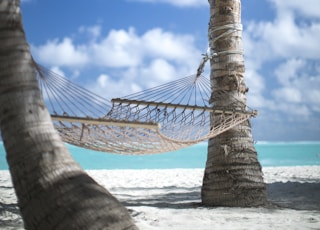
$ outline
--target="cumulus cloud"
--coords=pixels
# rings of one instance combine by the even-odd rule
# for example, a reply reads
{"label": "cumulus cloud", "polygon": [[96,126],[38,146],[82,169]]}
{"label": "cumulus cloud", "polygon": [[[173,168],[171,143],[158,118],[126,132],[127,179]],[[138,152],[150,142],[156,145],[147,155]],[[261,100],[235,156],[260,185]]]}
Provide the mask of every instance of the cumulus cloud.
{"label": "cumulus cloud", "polygon": [[[268,21],[253,21],[246,23],[243,35],[244,49],[246,60],[246,80],[249,88],[248,101],[249,106],[260,110],[264,121],[275,121],[281,123],[284,116],[288,120],[320,121],[316,117],[320,110],[320,48],[318,44],[320,39],[320,0],[309,0],[308,4],[297,0],[284,1],[280,0],[269,0],[276,12],[276,17]],[[52,39],[40,46],[32,46],[32,50],[37,60],[44,64],[56,67],[58,71],[62,71],[60,67],[69,67],[73,69],[90,68],[101,68],[102,70],[88,87],[97,93],[107,98],[117,97],[130,94],[174,79],[195,73],[200,61],[202,50],[197,49],[195,38],[188,34],[179,34],[159,28],[152,28],[141,34],[136,33],[135,28],[110,30],[105,36],[99,24],[89,27],[83,26],[79,28],[77,36],[87,36],[88,40],[79,44],[73,37],[67,37],[60,39]],[[208,1],[182,1],[148,0],[154,3],[166,3],[178,6],[196,6],[207,5]]]}
{"label": "cumulus cloud", "polygon": [[[72,75],[79,75],[79,70],[89,68],[98,68],[102,70],[97,78],[89,87],[97,93],[103,93],[105,97],[107,92],[109,98],[116,95],[124,95],[123,89],[125,88],[129,94],[141,89],[150,87],[195,73],[200,61],[202,52],[196,48],[194,39],[192,35],[184,34],[178,34],[158,28],[154,28],[146,31],[142,34],[137,34],[134,28],[114,30],[110,30],[107,35],[102,35],[101,26],[95,26],[87,27],[83,26],[78,29],[79,36],[87,36],[87,40],[80,44],[70,37],[66,37],[63,39],[55,39],[47,41],[44,45],[32,46],[32,53],[39,62],[47,66],[64,67],[68,67],[77,72]],[[109,85],[104,84],[108,79]]]}
{"label": "cumulus cloud", "polygon": [[128,31],[122,30],[111,30],[108,35],[98,42],[91,44],[87,47],[89,55],[93,58],[91,59],[93,62],[89,64],[98,65],[109,67],[125,67],[134,66],[138,65],[141,61],[142,56],[141,51],[139,48],[140,44],[140,40],[132,27]]}
{"label": "cumulus cloud", "polygon": [[195,7],[208,6],[208,1],[204,0],[128,0],[131,1],[143,2],[150,3],[163,3],[168,4],[179,7]]}
{"label": "cumulus cloud", "polygon": [[[140,36],[136,33],[134,27],[127,30],[111,30],[108,35],[99,39],[78,45],[68,36],[62,40],[57,39],[49,40],[46,44],[38,46],[33,46],[33,54],[42,61],[50,65],[71,66],[75,66],[96,65],[108,67],[130,67],[140,65],[148,58],[162,58],[177,63],[189,65],[194,65],[196,59],[200,58],[200,51],[195,48],[195,41],[191,35],[175,34],[171,32],[164,31],[159,28],[150,29]],[[100,34],[100,27],[90,27],[89,29],[81,26],[80,31],[89,31],[96,39]]]}
{"label": "cumulus cloud", "polygon": [[56,39],[47,41],[47,43],[43,45],[37,47],[33,46],[32,51],[37,60],[41,60],[42,63],[48,64],[52,66],[82,66],[87,64],[90,59],[84,47],[78,46],[74,44],[71,38],[66,37],[62,40]]}
{"label": "cumulus cloud", "polygon": [[308,17],[308,18],[312,17],[316,18],[320,18],[319,11],[320,6],[320,2],[317,0],[309,0],[306,2],[298,0],[282,1],[284,0],[270,0],[271,2],[275,4],[277,9],[281,12],[286,11],[293,11],[299,15],[299,16]]}
{"label": "cumulus cloud", "polygon": [[316,22],[313,22],[307,25],[297,25],[297,15],[287,9],[282,11],[278,11],[277,18],[271,22],[250,22],[247,27],[247,32],[251,35],[245,38],[250,39],[251,47],[247,47],[250,51],[254,49],[259,52],[255,55],[261,55],[259,59],[263,59],[266,60],[274,58],[304,57],[307,58],[318,58],[320,51],[320,47],[316,45],[320,38],[320,24]]}
{"label": "cumulus cloud", "polygon": [[[151,81],[155,82],[160,81],[162,82],[165,81],[167,82],[171,80],[175,75],[175,69],[173,65],[172,65],[167,61],[163,59],[154,59],[147,68],[142,68],[142,77],[145,79],[154,79]],[[150,85],[151,87],[155,85]]]}
{"label": "cumulus cloud", "polygon": [[95,25],[93,26],[82,26],[78,29],[79,33],[87,34],[89,37],[90,38],[94,40],[98,38],[101,34],[101,31],[102,29],[100,25]]}
{"label": "cumulus cloud", "polygon": [[[269,0],[276,11],[276,17],[271,21],[252,21],[247,24],[244,33],[244,46],[246,57],[248,79],[248,83],[250,90],[254,88],[253,98],[249,95],[249,100],[264,109],[276,111],[281,111],[289,116],[295,116],[307,119],[320,107],[320,101],[313,100],[317,95],[319,87],[320,72],[318,68],[320,63],[320,46],[318,45],[320,38],[320,13],[316,9],[320,8],[320,2],[316,0],[312,0],[308,3],[295,0],[290,1],[274,0]],[[273,67],[266,72],[265,65]],[[266,76],[261,77],[260,73],[268,74]],[[271,96],[272,103],[266,98]],[[274,87],[274,90],[266,90]]]}
{"label": "cumulus cloud", "polygon": [[274,71],[278,81],[283,85],[287,86],[292,84],[295,80],[297,76],[298,72],[298,71],[303,70],[303,69],[306,65],[306,61],[302,59],[293,58],[295,59],[290,58],[292,59],[288,59],[283,63],[279,65],[278,66],[276,70]]}
{"label": "cumulus cloud", "polygon": [[275,99],[276,98],[280,101],[282,101],[292,103],[300,103],[302,100],[302,96],[299,90],[299,89],[292,87],[285,87],[278,89],[274,90],[273,94],[275,95]]}
{"label": "cumulus cloud", "polygon": [[[312,0],[306,2],[295,0],[286,1],[280,0],[268,0],[275,11],[275,17],[269,20],[246,22],[243,35],[244,49],[246,60],[246,78],[249,89],[248,100],[249,106],[259,109],[259,115],[258,119],[252,122],[258,127],[256,138],[262,137],[271,140],[302,140],[303,138],[315,140],[319,140],[320,91],[320,46],[318,45],[320,38],[320,10],[320,1]],[[302,136],[299,129],[303,129],[304,134]],[[264,131],[259,133],[260,129]]]}
{"label": "cumulus cloud", "polygon": [[107,99],[118,98],[122,96],[128,95],[134,92],[137,92],[142,90],[142,88],[136,83],[127,78],[121,78],[118,80],[111,77],[107,74],[103,73],[105,74],[100,74],[95,81],[88,85],[87,88],[91,91]]}
{"label": "cumulus cloud", "polygon": [[320,84],[320,73],[317,69],[314,61],[308,61],[300,59],[288,59],[276,67],[274,72],[279,86],[271,91],[271,95],[274,102],[274,106],[266,108],[276,111],[281,111],[286,114],[287,118],[294,117],[299,118],[297,119],[308,121],[319,112],[320,104],[319,98],[320,94],[319,92]]}
{"label": "cumulus cloud", "polygon": [[182,75],[183,74],[180,69],[165,59],[159,58],[153,59],[147,65],[143,65],[138,67],[133,67],[127,68],[122,72],[117,72],[119,77],[112,77],[107,74],[102,74],[98,77],[96,81],[86,87],[102,96],[110,99],[111,98],[123,96],[131,94],[142,90],[148,88],[154,87],[164,83],[172,81],[174,79],[180,78],[186,76],[186,74]]}
{"label": "cumulus cloud", "polygon": [[61,76],[66,77],[64,72],[65,71],[61,70],[62,69],[57,66],[53,66],[53,68],[52,66],[50,70],[55,73]]}

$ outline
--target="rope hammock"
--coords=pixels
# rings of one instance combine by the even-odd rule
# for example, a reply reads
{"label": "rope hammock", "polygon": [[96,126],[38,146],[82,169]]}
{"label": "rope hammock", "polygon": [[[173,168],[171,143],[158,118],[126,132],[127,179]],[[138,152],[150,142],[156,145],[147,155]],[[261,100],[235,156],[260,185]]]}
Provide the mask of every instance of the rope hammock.
{"label": "rope hammock", "polygon": [[73,83],[66,78],[52,72],[41,66],[37,66],[36,70],[42,94],[56,128],[64,142],[81,147],[104,152],[131,154],[140,154],[168,152],[189,146],[218,135],[252,117],[258,113],[232,97],[231,104],[219,106],[210,103],[211,96],[224,98],[227,94],[223,91],[211,89],[210,80],[201,74],[205,63],[210,57],[206,54],[201,62],[196,74],[149,89],[120,98],[115,98],[109,101]]}

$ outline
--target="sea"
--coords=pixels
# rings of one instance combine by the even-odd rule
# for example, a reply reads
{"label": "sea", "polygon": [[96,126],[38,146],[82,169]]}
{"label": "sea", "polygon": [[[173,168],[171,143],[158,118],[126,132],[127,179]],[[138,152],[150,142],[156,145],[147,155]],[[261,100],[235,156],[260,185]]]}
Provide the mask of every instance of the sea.
{"label": "sea", "polygon": [[[67,146],[74,158],[84,169],[157,169],[190,168],[204,168],[205,166],[207,155],[207,142],[203,142],[177,151],[148,155],[123,155],[108,153],[94,151],[67,144]],[[320,141],[318,142],[257,142],[255,145],[258,155],[258,159],[263,167],[294,166],[303,166],[320,165]],[[3,143],[0,143],[0,170],[7,170],[8,168],[5,155],[6,155]]]}

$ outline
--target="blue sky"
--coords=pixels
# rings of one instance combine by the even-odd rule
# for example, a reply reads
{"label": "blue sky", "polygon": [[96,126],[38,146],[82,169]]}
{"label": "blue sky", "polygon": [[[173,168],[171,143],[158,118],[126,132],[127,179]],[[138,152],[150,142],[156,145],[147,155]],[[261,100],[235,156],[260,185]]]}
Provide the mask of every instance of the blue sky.
{"label": "blue sky", "polygon": [[[209,5],[207,0],[119,0],[115,1],[99,0],[84,0],[80,1],[58,0],[53,1],[43,0],[22,0],[22,11],[25,30],[35,59],[41,64],[108,99],[126,95],[196,73],[202,54],[207,50],[207,28],[209,17]],[[303,141],[320,140],[320,1],[316,0],[301,1],[297,0],[242,0],[242,9],[243,39],[246,69],[246,82],[250,90],[247,96],[249,107],[259,110],[259,117],[252,119],[254,140],[259,141]]]}

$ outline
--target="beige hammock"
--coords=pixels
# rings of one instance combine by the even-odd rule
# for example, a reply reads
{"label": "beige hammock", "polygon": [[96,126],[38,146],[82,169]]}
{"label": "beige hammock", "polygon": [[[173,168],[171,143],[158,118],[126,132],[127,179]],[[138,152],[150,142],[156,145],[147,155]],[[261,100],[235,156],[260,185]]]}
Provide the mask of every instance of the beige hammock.
{"label": "beige hammock", "polygon": [[[257,114],[256,110],[251,110],[234,98],[232,104],[218,107],[209,103],[212,91],[209,79],[201,75],[202,69],[198,69],[198,73],[172,82],[120,98],[116,98],[109,101],[71,82],[65,78],[40,66],[36,70],[38,75],[39,83],[46,104],[51,114],[55,127],[64,141],[70,144],[94,150],[106,152],[128,154],[142,154],[166,152],[186,147],[216,136],[237,125]],[[222,90],[214,92],[214,97],[222,97],[226,95]]]}

